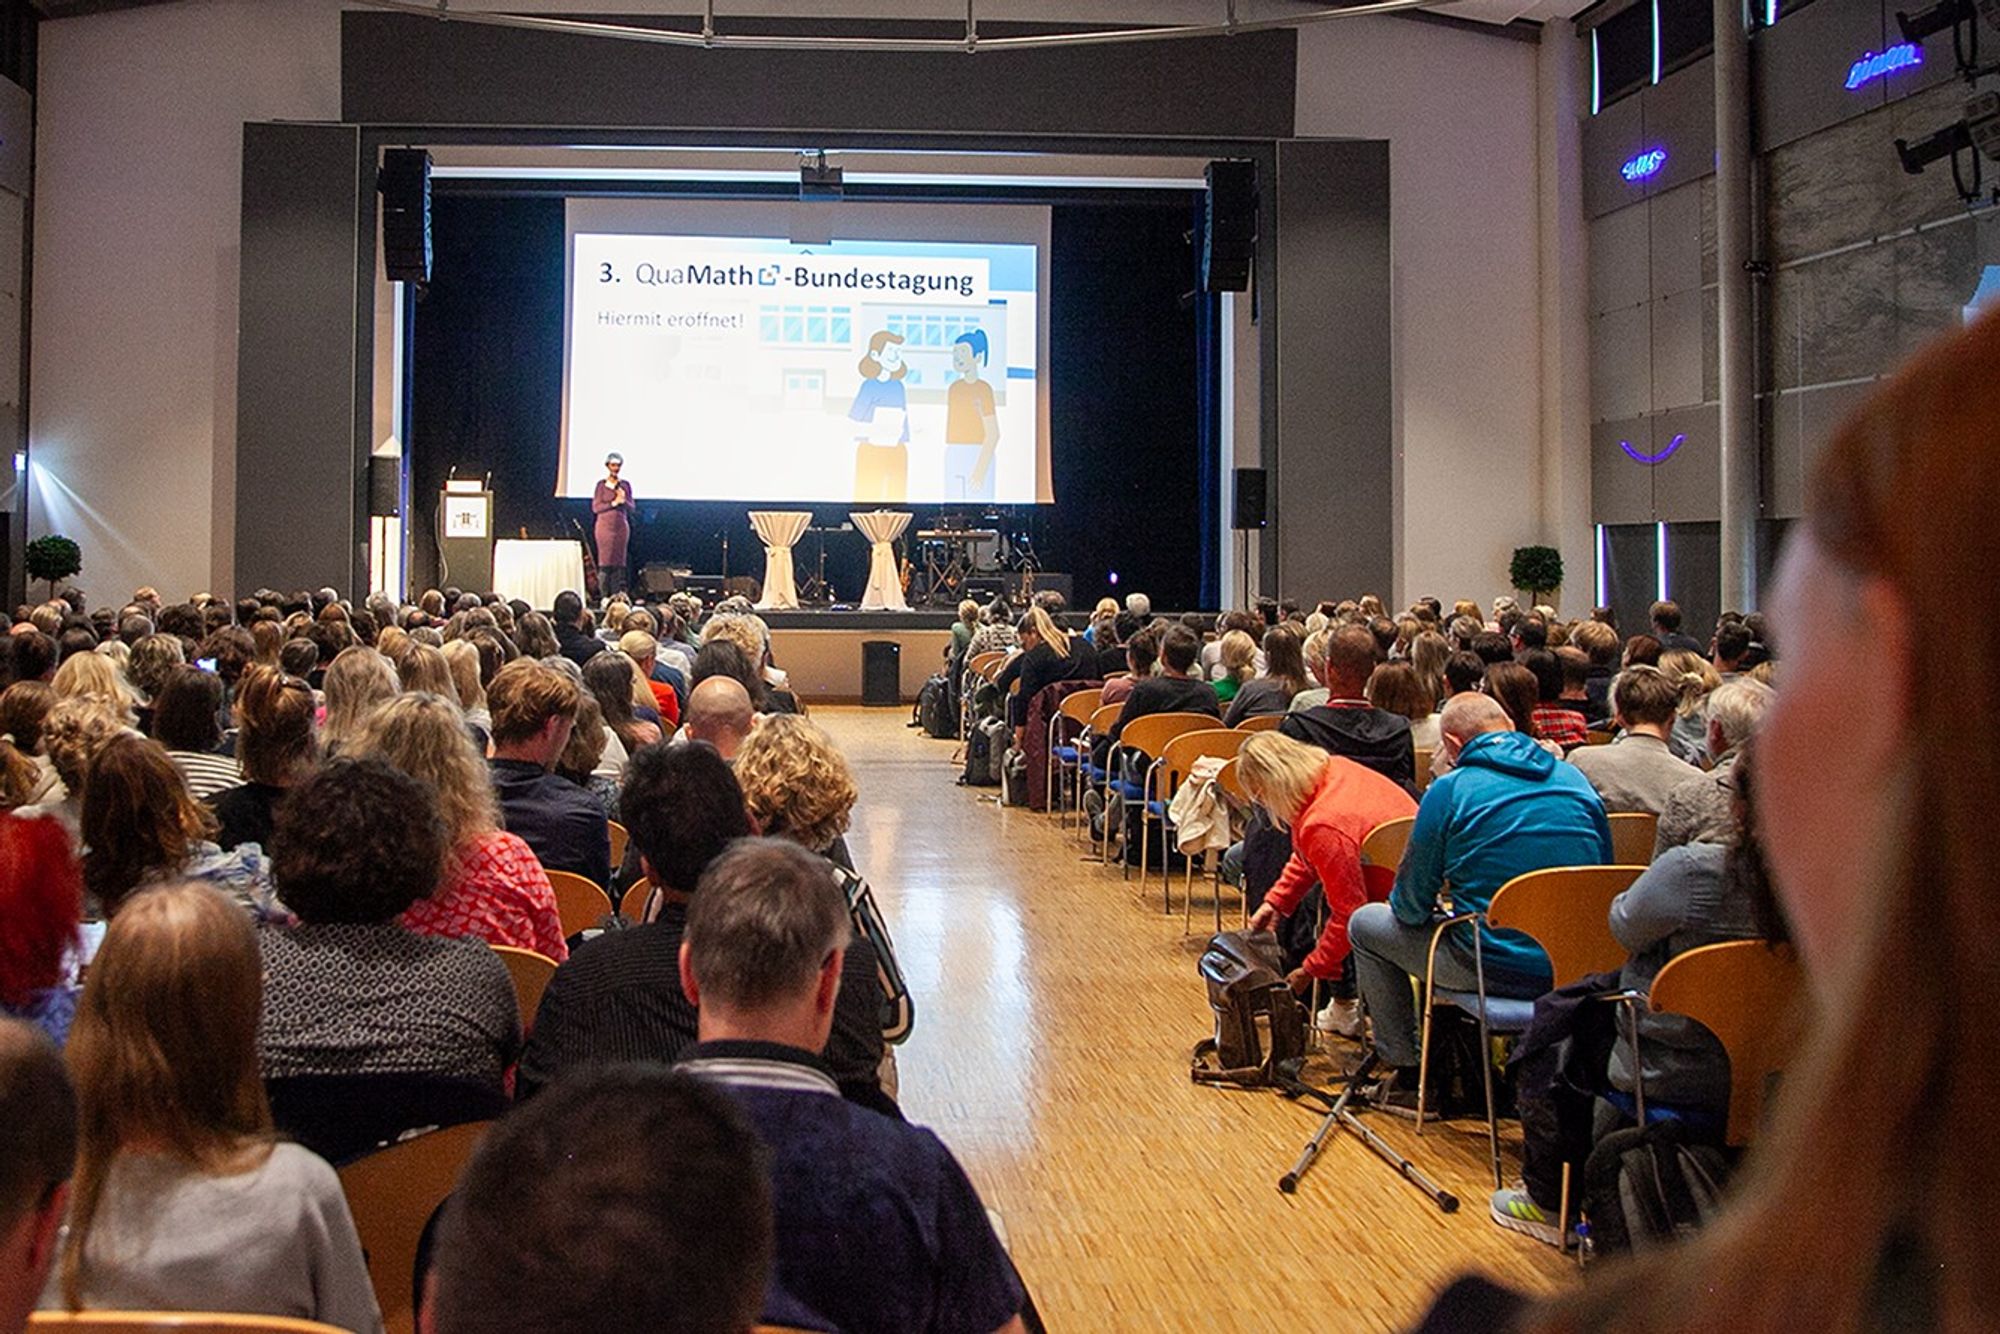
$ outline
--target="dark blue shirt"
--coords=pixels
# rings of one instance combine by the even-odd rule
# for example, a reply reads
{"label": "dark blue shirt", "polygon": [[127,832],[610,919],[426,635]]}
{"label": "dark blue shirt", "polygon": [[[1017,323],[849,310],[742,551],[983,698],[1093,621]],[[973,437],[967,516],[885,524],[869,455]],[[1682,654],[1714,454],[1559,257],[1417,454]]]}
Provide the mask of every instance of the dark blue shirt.
{"label": "dark blue shirt", "polygon": [[585,875],[601,887],[610,884],[609,828],[603,809],[586,790],[528,761],[493,759],[490,766],[506,829],[526,841],[546,870],[559,870]]}
{"label": "dark blue shirt", "polygon": [[845,1102],[827,1068],[807,1052],[766,1042],[698,1042],[680,1063],[686,1070],[729,1086],[770,1149],[776,1232],[775,1276],[782,1288],[849,1334],[917,1334],[989,1334],[1015,1317],[1024,1305],[1024,1291],[971,1183],[935,1133]]}

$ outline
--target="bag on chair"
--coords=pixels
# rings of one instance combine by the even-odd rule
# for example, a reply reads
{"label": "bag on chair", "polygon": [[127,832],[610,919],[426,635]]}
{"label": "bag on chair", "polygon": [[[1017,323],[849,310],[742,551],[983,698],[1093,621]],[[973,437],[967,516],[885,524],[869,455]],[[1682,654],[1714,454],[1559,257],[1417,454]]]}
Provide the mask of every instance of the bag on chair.
{"label": "bag on chair", "polygon": [[1268,932],[1231,931],[1213,935],[1198,965],[1214,1017],[1215,1033],[1194,1047],[1190,1076],[1196,1083],[1225,1083],[1246,1087],[1270,1086],[1294,1076],[1305,1052],[1305,1010],[1286,983],[1275,936]]}

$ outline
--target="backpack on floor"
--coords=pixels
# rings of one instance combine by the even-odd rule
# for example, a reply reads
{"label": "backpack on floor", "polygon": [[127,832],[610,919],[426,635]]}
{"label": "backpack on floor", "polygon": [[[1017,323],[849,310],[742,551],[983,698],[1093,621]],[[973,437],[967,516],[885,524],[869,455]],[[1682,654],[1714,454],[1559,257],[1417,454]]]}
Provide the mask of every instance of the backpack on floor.
{"label": "backpack on floor", "polygon": [[926,736],[939,739],[957,739],[958,725],[955,711],[951,707],[949,684],[946,675],[938,674],[928,679],[919,694],[916,713],[916,722]]}
{"label": "backpack on floor", "polygon": [[1706,1224],[1716,1214],[1731,1167],[1721,1148],[1691,1141],[1682,1122],[1664,1119],[1645,1126],[1617,1130],[1598,1141],[1584,1167],[1582,1209],[1592,1255],[1601,1256],[1629,1251],[1643,1252],[1678,1241]]}
{"label": "backpack on floor", "polygon": [[1000,802],[1003,806],[1026,807],[1028,798],[1027,783],[1028,774],[1026,753],[1010,747],[1003,753]]}
{"label": "backpack on floor", "polygon": [[994,757],[990,750],[991,737],[982,724],[976,723],[969,729],[964,748],[964,766],[958,781],[959,785],[984,787],[996,785],[999,780],[994,771]]}
{"label": "backpack on floor", "polygon": [[1224,1083],[1246,1087],[1269,1086],[1295,1076],[1305,1051],[1305,1010],[1286,983],[1275,936],[1268,932],[1231,931],[1213,935],[1198,965],[1214,1018],[1215,1034],[1195,1045],[1190,1075],[1196,1083]]}
{"label": "backpack on floor", "polygon": [[983,731],[986,737],[986,746],[989,764],[988,785],[1000,785],[1004,777],[1005,757],[1012,745],[1013,730],[1003,718],[992,718],[983,721],[977,725],[978,730]]}

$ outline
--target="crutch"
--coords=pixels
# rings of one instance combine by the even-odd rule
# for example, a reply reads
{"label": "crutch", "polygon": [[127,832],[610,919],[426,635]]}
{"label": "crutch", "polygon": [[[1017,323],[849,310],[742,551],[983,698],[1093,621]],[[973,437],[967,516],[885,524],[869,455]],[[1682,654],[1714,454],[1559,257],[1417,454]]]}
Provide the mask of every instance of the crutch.
{"label": "crutch", "polygon": [[[1429,1198],[1442,1212],[1451,1213],[1458,1209],[1460,1200],[1425,1176],[1414,1164],[1366,1126],[1346,1105],[1376,1064],[1376,1057],[1371,1053],[1349,1079],[1346,1087],[1332,1105],[1291,1170],[1281,1177],[1278,1185],[1281,1193],[1294,1194],[1301,1179],[1317,1158],[1328,1136],[1337,1126],[1347,1130]],[[1324,1098],[1319,1092],[1301,1084],[1297,1092]]]}

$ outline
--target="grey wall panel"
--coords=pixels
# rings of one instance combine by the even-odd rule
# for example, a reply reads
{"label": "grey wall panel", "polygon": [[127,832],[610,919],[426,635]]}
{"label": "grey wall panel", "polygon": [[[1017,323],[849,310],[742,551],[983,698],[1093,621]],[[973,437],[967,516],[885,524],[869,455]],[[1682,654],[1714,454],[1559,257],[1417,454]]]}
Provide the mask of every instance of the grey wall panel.
{"label": "grey wall panel", "polygon": [[[1887,231],[1885,207],[1902,187],[1890,177],[1901,174],[1886,127],[1877,119],[1849,120],[1768,154],[1765,159],[1767,220],[1771,259],[1780,264],[1835,249]],[[1949,185],[1936,189],[1936,193],[1950,198]]]}
{"label": "grey wall panel", "polygon": [[1394,573],[1395,454],[1390,305],[1391,284],[1389,144],[1378,141],[1288,141],[1277,144],[1277,446],[1272,481],[1277,589],[1291,594],[1318,589],[1388,589]]}
{"label": "grey wall panel", "polygon": [[372,163],[365,195],[359,131],[354,126],[247,124],[243,138],[235,541],[236,589],[334,586],[359,591],[357,524],[364,476],[356,430],[360,396],[355,360],[360,292],[358,237],[372,245],[373,228],[362,229],[364,200],[372,212]]}
{"label": "grey wall panel", "polygon": [[1654,417],[1652,425],[1653,452],[1665,452],[1679,436],[1683,442],[1669,457],[1651,467],[1655,517],[1662,521],[1711,521],[1719,518],[1720,498],[1719,457],[1719,409],[1712,405],[1677,410]]}
{"label": "grey wall panel", "polygon": [[1650,310],[1645,306],[1611,312],[1591,319],[1591,402],[1593,419],[1621,418],[1641,415],[1651,408]]}
{"label": "grey wall panel", "polygon": [[1700,403],[1703,397],[1702,293],[1690,291],[1652,303],[1650,308],[1652,377],[1649,407],[1655,411]]}
{"label": "grey wall panel", "polygon": [[1588,225],[1590,310],[1593,315],[1643,304],[1648,300],[1651,237],[1651,226],[1646,204],[1640,203],[1593,219]]}
{"label": "grey wall panel", "polygon": [[[342,13],[342,120],[361,124],[661,126],[832,131],[1009,134],[1089,133],[1230,138],[1282,138],[1293,134],[1297,75],[1297,34],[1286,29],[1164,42],[984,52],[972,59],[962,51],[704,50],[348,10]],[[781,22],[738,16],[725,20],[731,31],[857,32],[857,23]],[[869,29],[889,36],[963,36],[960,24],[888,22]],[[988,24],[987,35],[1001,35],[1010,25]]]}
{"label": "grey wall panel", "polygon": [[1900,237],[1883,245],[1890,257],[1894,279],[1896,327],[1894,354],[1898,361],[1915,354],[1934,339],[1964,326],[1963,310],[1978,286],[1982,268],[1978,254],[1979,235],[1974,225],[1959,223],[1912,236]]}
{"label": "grey wall panel", "polygon": [[1883,105],[1884,93],[1880,80],[1854,92],[1843,86],[1851,64],[1867,52],[1882,50],[1884,19],[1881,0],[1820,0],[1783,15],[1777,26],[1758,32],[1753,72],[1759,116],[1758,143],[1767,149],[1787,144]]}
{"label": "grey wall panel", "polygon": [[1697,181],[1657,195],[1649,202],[1651,245],[1651,295],[1656,298],[1691,292],[1703,284],[1702,185]]}
{"label": "grey wall panel", "polygon": [[1768,442],[1765,459],[1765,474],[1762,485],[1766,514],[1778,517],[1796,517],[1802,513],[1802,441],[1805,396],[1809,391],[1794,391],[1776,395],[1770,404]]}
{"label": "grey wall panel", "polygon": [[1662,82],[1644,90],[1640,97],[1647,148],[1663,147],[1669,155],[1662,169],[1648,180],[1649,193],[1657,195],[1715,172],[1713,61],[1705,58],[1668,75]]}
{"label": "grey wall panel", "polygon": [[1776,387],[1788,388],[1875,375],[1893,365],[1899,324],[1895,296],[1895,265],[1888,247],[1873,246],[1830,256],[1801,267],[1779,270],[1772,283],[1772,366]]}
{"label": "grey wall panel", "polygon": [[1640,97],[1628,97],[1607,107],[1584,122],[1582,132],[1582,163],[1584,200],[1587,216],[1596,217],[1644,199],[1647,193],[1643,182],[1627,182],[1621,174],[1621,165],[1647,149]]}
{"label": "grey wall panel", "polygon": [[1702,381],[1701,402],[1715,402],[1719,400],[1719,291],[1712,287],[1701,291]]}
{"label": "grey wall panel", "polygon": [[1698,186],[1701,211],[1701,280],[1704,285],[1717,282],[1716,178],[1712,176],[1703,179]]}
{"label": "grey wall panel", "polygon": [[1653,483],[1650,469],[1628,457],[1620,446],[1622,440],[1645,454],[1652,451],[1651,421],[1644,418],[1595,423],[1592,428],[1592,518],[1595,523],[1614,524],[1651,522],[1653,515]]}

